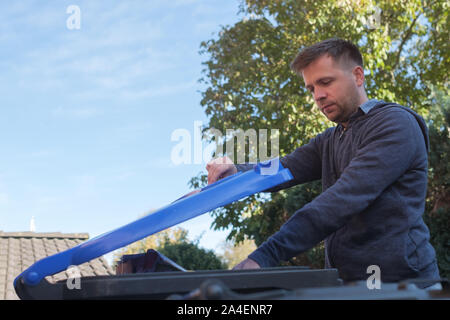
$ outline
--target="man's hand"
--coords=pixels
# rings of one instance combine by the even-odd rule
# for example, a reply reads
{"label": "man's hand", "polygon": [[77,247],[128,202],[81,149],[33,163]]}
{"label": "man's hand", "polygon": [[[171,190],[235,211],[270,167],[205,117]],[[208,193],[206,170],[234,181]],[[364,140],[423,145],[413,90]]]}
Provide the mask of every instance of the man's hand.
{"label": "man's hand", "polygon": [[223,157],[212,160],[206,166],[208,173],[208,184],[213,183],[221,179],[231,175],[237,173],[237,169],[230,158],[226,157]]}
{"label": "man's hand", "polygon": [[247,258],[235,266],[232,270],[236,270],[251,269],[259,269],[261,268],[259,264],[253,260],[249,258]]}

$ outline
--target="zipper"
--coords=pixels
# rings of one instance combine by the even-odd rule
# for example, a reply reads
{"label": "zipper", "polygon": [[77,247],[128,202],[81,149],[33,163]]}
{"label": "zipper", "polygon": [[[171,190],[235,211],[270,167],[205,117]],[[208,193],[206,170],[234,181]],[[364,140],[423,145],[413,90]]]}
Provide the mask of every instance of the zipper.
{"label": "zipper", "polygon": [[[336,234],[336,232],[333,233],[333,234],[329,236],[327,251],[328,256],[328,260],[331,266],[334,268],[334,262],[332,256],[332,248],[333,248],[332,244]],[[335,143],[334,139],[333,139],[331,147],[332,155],[332,164],[334,183],[335,183],[338,178],[336,167],[335,152]],[[345,127],[341,126],[341,131],[338,135],[338,138],[340,142],[344,134],[348,129],[350,125],[350,122],[347,127],[348,128],[343,128]]]}
{"label": "zipper", "polygon": [[[331,142],[331,146],[330,150],[331,150],[332,163],[333,177],[334,181],[333,184],[335,183],[338,177],[337,176],[336,164],[335,145],[335,138],[334,136]],[[343,135],[344,132],[343,131],[338,135],[339,141]],[[334,135],[336,136],[336,132]]]}
{"label": "zipper", "polygon": [[350,126],[350,123],[348,123],[347,128],[346,128],[342,126],[341,129],[341,133],[339,135],[339,140],[341,140],[341,139],[346,131],[347,131]]}
{"label": "zipper", "polygon": [[[335,236],[335,232],[329,236],[327,243],[327,252],[328,260],[330,264],[331,267],[334,268],[334,262],[332,258],[332,243]],[[332,163],[333,177],[334,181],[333,184],[335,183],[338,178],[337,173],[335,161],[335,137],[331,143],[331,148]],[[343,129],[338,135],[340,141],[345,131]],[[336,132],[335,135],[336,137]]]}
{"label": "zipper", "polygon": [[334,262],[332,258],[332,240],[334,240],[335,234],[334,232],[333,234],[329,236],[328,243],[327,251],[328,259],[331,268],[335,268]]}

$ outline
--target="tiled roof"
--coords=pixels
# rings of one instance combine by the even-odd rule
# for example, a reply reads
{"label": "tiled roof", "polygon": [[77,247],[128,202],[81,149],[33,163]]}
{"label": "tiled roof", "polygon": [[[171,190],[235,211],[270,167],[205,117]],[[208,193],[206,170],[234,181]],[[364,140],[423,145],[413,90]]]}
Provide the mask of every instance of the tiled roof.
{"label": "tiled roof", "polygon": [[[86,233],[64,234],[59,232],[53,233],[17,232],[4,232],[0,231],[0,300],[19,299],[14,290],[13,282],[16,277],[35,262],[46,257],[68,249],[86,241],[90,236]],[[105,259],[101,257],[78,266],[82,277],[86,276],[103,275],[112,275],[114,272]],[[64,271],[45,278],[50,282],[68,279],[68,274]]]}

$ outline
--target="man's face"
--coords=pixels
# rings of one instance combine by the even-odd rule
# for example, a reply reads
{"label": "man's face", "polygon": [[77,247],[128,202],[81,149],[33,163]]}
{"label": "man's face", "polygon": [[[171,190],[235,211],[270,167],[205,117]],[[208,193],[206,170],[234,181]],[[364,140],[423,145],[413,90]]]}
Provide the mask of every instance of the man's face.
{"label": "man's face", "polygon": [[352,68],[334,61],[332,57],[327,55],[323,55],[314,61],[301,71],[305,82],[306,88],[311,92],[316,103],[323,114],[331,121],[338,123],[346,123],[350,115],[356,111],[360,104],[360,98],[358,90],[358,86],[362,85],[352,69]]}

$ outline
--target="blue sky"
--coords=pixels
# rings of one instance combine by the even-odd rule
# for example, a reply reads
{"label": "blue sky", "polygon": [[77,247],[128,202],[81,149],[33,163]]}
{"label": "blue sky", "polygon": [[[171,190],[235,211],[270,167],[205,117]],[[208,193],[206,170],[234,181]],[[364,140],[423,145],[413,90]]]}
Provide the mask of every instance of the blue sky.
{"label": "blue sky", "polygon": [[[206,56],[198,55],[200,42],[217,36],[221,25],[231,25],[238,21],[239,0],[108,1],[104,0],[74,1],[2,1],[0,7],[0,231],[28,231],[31,217],[35,216],[36,232],[87,232],[93,237],[129,223],[148,211],[164,206],[189,191],[187,180],[204,169],[205,164],[175,166],[171,162],[171,150],[176,143],[170,140],[172,132],[182,127],[193,133],[194,121],[208,122],[200,104],[202,85],[198,83]],[[209,231],[212,220],[207,214],[180,225],[189,230],[192,239],[207,230],[199,244],[213,250],[227,233]],[[70,30],[65,23],[70,16],[66,11],[70,4],[80,7],[80,29]]]}

